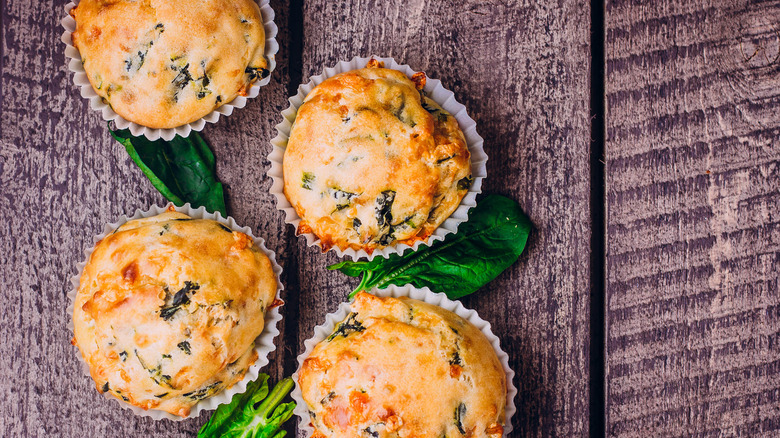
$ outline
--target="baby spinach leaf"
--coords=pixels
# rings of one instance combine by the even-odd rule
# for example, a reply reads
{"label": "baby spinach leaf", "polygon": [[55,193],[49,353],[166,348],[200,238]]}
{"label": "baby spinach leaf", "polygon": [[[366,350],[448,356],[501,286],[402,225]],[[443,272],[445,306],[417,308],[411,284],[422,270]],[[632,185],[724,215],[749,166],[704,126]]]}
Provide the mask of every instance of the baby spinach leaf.
{"label": "baby spinach leaf", "polygon": [[265,438],[281,438],[286,435],[286,431],[278,431],[282,424],[291,417],[296,404],[292,402],[286,403],[280,403],[295,385],[291,378],[284,379],[277,384],[269,394],[268,375],[260,374],[257,380],[249,383],[244,393],[234,395],[230,403],[219,406],[210,419],[198,432],[197,438],[237,438],[242,437]]}
{"label": "baby spinach leaf", "polygon": [[215,161],[214,156],[208,145],[198,133],[193,131],[187,138],[176,135],[170,142],[160,139],[154,141],[148,140],[143,136],[135,137],[127,130],[110,130],[113,137],[123,145],[133,160],[141,169],[157,190],[171,202],[179,206],[189,201],[195,209],[201,205],[211,212],[218,211],[226,217],[226,209],[222,184],[216,180]]}
{"label": "baby spinach leaf", "polygon": [[350,299],[360,291],[386,287],[391,284],[402,286],[408,284],[418,287],[427,287],[436,292],[443,292],[451,299],[456,299],[474,292],[492,280],[516,261],[525,247],[532,225],[515,201],[499,195],[487,195],[469,214],[469,220],[461,224],[457,233],[448,235],[444,240],[403,255],[393,254],[388,258],[376,257],[371,261],[346,261],[327,267],[353,277],[362,276],[360,284],[350,295]]}

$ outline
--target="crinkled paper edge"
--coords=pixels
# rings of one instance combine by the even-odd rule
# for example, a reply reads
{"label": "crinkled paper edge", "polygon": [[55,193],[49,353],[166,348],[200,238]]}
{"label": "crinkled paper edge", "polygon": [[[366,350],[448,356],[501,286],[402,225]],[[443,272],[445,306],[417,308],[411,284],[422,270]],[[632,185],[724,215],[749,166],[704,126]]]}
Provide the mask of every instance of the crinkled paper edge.
{"label": "crinkled paper edge", "polygon": [[[456,233],[460,223],[468,221],[468,211],[476,205],[476,196],[480,193],[483,180],[486,176],[486,163],[488,158],[483,147],[484,139],[477,133],[476,123],[468,114],[465,106],[456,100],[453,92],[444,88],[439,80],[428,77],[424,90],[428,96],[455,117],[464,135],[471,157],[471,169],[474,180],[469,191],[461,201],[458,207],[434,232],[427,240],[414,242],[412,246],[401,244],[375,249],[371,255],[364,250],[355,250],[350,248],[343,250],[335,246],[329,249],[336,252],[340,258],[347,256],[355,260],[366,258],[370,260],[377,256],[386,258],[395,253],[402,253],[411,248],[414,252],[422,245],[431,245],[436,241],[443,240],[447,234]],[[311,77],[308,83],[300,85],[297,94],[289,99],[290,107],[282,112],[283,121],[276,126],[277,136],[271,140],[273,147],[268,157],[271,164],[268,174],[273,180],[270,192],[276,199],[277,209],[285,212],[285,222],[292,225],[297,232],[301,219],[284,194],[283,159],[292,126],[298,111],[306,96],[317,85],[336,74],[365,67],[370,59],[375,59],[384,63],[385,67],[401,71],[410,77],[416,72],[409,65],[399,64],[392,58],[373,57],[356,57],[348,62],[342,61],[330,68],[325,68],[323,74]],[[321,247],[321,240],[312,233],[304,233],[307,245]]]}
{"label": "crinkled paper edge", "polygon": [[[274,338],[280,334],[276,324],[282,319],[278,306],[266,311],[263,331],[255,340],[255,350],[259,357],[248,370],[244,378],[229,388],[209,398],[202,400],[193,406],[189,416],[183,418],[158,410],[146,410],[122,401],[108,393],[102,394],[107,398],[114,400],[123,408],[131,411],[136,415],[149,417],[155,420],[167,419],[177,421],[198,417],[201,412],[215,409],[221,404],[230,402],[234,394],[243,393],[246,389],[247,384],[257,378],[260,370],[269,363],[268,356],[276,349]],[[105,225],[103,232],[93,237],[93,244],[84,251],[84,260],[77,265],[77,274],[71,277],[71,289],[68,294],[69,304],[67,308],[69,331],[74,334],[73,315],[75,299],[79,286],[81,274],[94,249],[95,244],[123,224],[131,220],[155,216],[167,211],[168,206],[162,207],[156,205],[145,211],[137,209],[132,216],[123,215],[114,222]],[[189,203],[179,207],[174,207],[177,212],[183,213],[195,219],[207,219],[214,220],[234,231],[239,231],[251,237],[255,245],[270,259],[277,282],[276,297],[281,299],[281,293],[284,288],[281,282],[282,267],[276,261],[275,253],[266,247],[264,239],[254,236],[250,227],[240,227],[232,217],[223,218],[219,212],[210,213],[204,207],[192,208]],[[92,381],[89,369],[78,348],[74,347],[77,356],[81,363],[83,374]]]}
{"label": "crinkled paper edge", "polygon": [[[476,311],[464,307],[461,302],[448,299],[445,294],[432,292],[429,288],[418,288],[408,285],[401,287],[392,285],[385,289],[374,289],[370,293],[382,297],[407,297],[438,306],[457,314],[481,330],[493,347],[506,374],[507,388],[504,431],[503,437],[507,437],[512,432],[513,428],[511,420],[516,411],[514,400],[518,392],[513,382],[515,374],[509,365],[509,356],[501,349],[499,338],[493,334],[490,323],[480,318]],[[292,378],[296,384],[291,394],[296,403],[295,413],[300,419],[299,428],[304,431],[304,438],[310,438],[314,432],[306,402],[304,401],[298,381],[298,376],[304,361],[311,353],[315,346],[329,336],[334,331],[336,324],[344,320],[351,311],[351,303],[342,303],[336,311],[326,315],[324,323],[315,327],[313,336],[304,342],[304,352],[298,356],[298,367]]]}
{"label": "crinkled paper edge", "polygon": [[267,77],[253,83],[246,96],[238,96],[230,102],[224,104],[205,116],[193,122],[169,129],[151,128],[126,120],[115,112],[94,90],[83,67],[78,49],[73,45],[72,34],[76,28],[76,21],[68,14],[80,1],[74,0],[65,6],[66,15],[61,21],[64,31],[60,39],[66,44],[65,55],[69,59],[68,68],[73,74],[73,84],[80,89],[80,93],[82,97],[89,100],[91,108],[101,113],[102,118],[106,121],[113,121],[118,129],[129,129],[134,136],[144,136],[148,139],[153,141],[161,138],[168,141],[179,135],[186,138],[192,131],[201,131],[205,126],[206,122],[215,123],[219,120],[220,116],[228,116],[232,114],[235,108],[243,108],[246,104],[248,99],[258,96],[260,88],[270,82],[272,73],[276,66],[275,56],[279,49],[276,39],[278,29],[274,22],[275,14],[268,0],[258,0],[264,26],[265,36],[265,55],[269,62],[269,73]]}

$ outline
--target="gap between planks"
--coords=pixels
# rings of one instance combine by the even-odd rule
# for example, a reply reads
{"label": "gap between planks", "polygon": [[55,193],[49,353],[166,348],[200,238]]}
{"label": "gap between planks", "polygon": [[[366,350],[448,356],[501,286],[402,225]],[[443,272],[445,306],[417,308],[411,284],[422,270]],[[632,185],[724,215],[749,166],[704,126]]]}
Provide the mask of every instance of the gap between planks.
{"label": "gap between planks", "polygon": [[605,144],[605,20],[605,5],[603,0],[591,0],[591,50],[590,101],[591,123],[590,182],[591,249],[590,270],[591,276],[589,390],[589,433],[590,437],[606,437],[606,414],[606,258],[605,249],[606,245]]}
{"label": "gap between planks", "polygon": [[[299,270],[301,258],[298,239],[293,229],[284,223],[285,242],[288,242],[288,249],[291,256],[285,270],[287,274],[285,299],[286,303],[286,317],[291,323],[285,324],[284,343],[289,349],[283,356],[283,368],[285,376],[291,376],[297,369],[298,364],[297,357],[301,352],[299,345],[303,343],[299,340],[300,334],[298,321],[300,316],[300,285]],[[303,25],[303,0],[291,0],[289,4],[288,17],[289,42],[288,57],[289,81],[287,85],[287,97],[296,95],[298,87],[302,81],[302,59],[304,32]],[[300,420],[296,415],[294,420],[286,423],[285,428],[290,436],[298,436],[301,429],[298,424]]]}

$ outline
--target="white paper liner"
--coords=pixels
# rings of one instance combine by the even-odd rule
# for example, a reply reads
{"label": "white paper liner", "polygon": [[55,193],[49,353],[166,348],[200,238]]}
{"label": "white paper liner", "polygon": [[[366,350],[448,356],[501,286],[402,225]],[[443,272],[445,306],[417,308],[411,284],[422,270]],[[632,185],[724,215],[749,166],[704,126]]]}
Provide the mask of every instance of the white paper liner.
{"label": "white paper liner", "polygon": [[[415,241],[412,246],[399,243],[387,247],[375,249],[371,255],[364,250],[342,249],[335,246],[331,248],[340,257],[348,256],[353,259],[367,258],[371,260],[377,256],[386,258],[395,253],[402,253],[410,248],[416,251],[420,245],[431,245],[434,241],[442,240],[448,234],[457,232],[459,224],[468,220],[468,211],[476,205],[476,197],[481,191],[482,182],[486,175],[486,163],[488,158],[483,147],[483,138],[477,133],[475,121],[468,115],[465,106],[455,100],[453,92],[444,88],[439,80],[428,77],[424,89],[428,96],[456,118],[465,138],[471,157],[471,172],[474,179],[470,189],[457,208],[434,232],[426,241]],[[410,78],[416,71],[406,64],[399,64],[392,58],[373,57],[355,57],[350,62],[340,61],[335,67],[325,68],[323,74],[311,77],[308,83],[300,85],[297,94],[289,99],[290,107],[282,112],[284,120],[276,126],[277,136],[271,140],[273,148],[268,157],[271,164],[268,174],[273,180],[270,192],[277,200],[277,209],[285,212],[285,222],[294,226],[297,232],[301,219],[284,194],[283,160],[285,151],[295,117],[306,96],[317,85],[337,74],[365,67],[369,60],[374,59],[383,62],[385,67],[401,71]],[[312,233],[304,233],[308,246],[321,246],[321,240]]]}
{"label": "white paper liner", "polygon": [[[260,369],[269,363],[268,356],[276,349],[273,340],[280,333],[276,326],[282,318],[278,305],[266,311],[263,332],[256,338],[254,350],[258,353],[258,359],[249,368],[241,381],[213,396],[199,402],[193,406],[189,416],[183,418],[158,410],[145,410],[125,402],[107,392],[103,393],[104,397],[114,400],[121,406],[137,415],[151,418],[155,420],[167,419],[177,421],[198,417],[200,412],[215,409],[218,405],[230,402],[234,394],[245,392],[247,384],[257,378]],[[270,259],[277,282],[276,298],[281,299],[281,292],[284,288],[281,282],[282,269],[276,261],[275,253],[266,247],[262,238],[255,237],[249,227],[240,227],[232,217],[223,218],[219,212],[210,213],[203,207],[193,208],[187,203],[180,207],[174,207],[177,212],[183,213],[195,219],[207,219],[214,220],[234,231],[239,231],[251,237],[255,245]],[[123,215],[114,222],[105,225],[103,232],[93,238],[93,245],[84,250],[85,259],[77,265],[77,274],[71,277],[72,287],[68,294],[69,304],[67,308],[69,331],[74,332],[73,318],[74,304],[82,272],[94,249],[94,244],[123,224],[131,220],[155,216],[167,211],[168,206],[162,207],[154,205],[147,211],[136,210],[132,216]],[[92,381],[88,365],[84,361],[79,349],[76,347],[76,354],[81,363],[83,374]]]}
{"label": "white paper liner", "polygon": [[[374,289],[369,293],[381,297],[407,297],[438,306],[450,311],[465,319],[482,331],[495,350],[496,354],[506,373],[507,391],[506,399],[505,418],[503,437],[507,437],[513,430],[511,420],[516,411],[514,400],[518,392],[512,381],[516,373],[509,367],[509,357],[500,347],[500,340],[492,333],[490,323],[480,318],[476,311],[464,307],[460,302],[448,299],[445,294],[432,292],[429,288],[418,288],[408,285],[402,287],[391,285],[385,289]],[[332,334],[337,324],[345,319],[351,311],[351,303],[342,303],[336,311],[326,315],[324,323],[315,327],[313,336],[304,342],[304,352],[298,356],[298,368],[292,377],[296,385],[291,394],[296,403],[294,413],[300,418],[299,429],[304,430],[304,438],[310,438],[314,433],[307,405],[303,398],[301,389],[298,383],[298,376],[304,361],[311,353],[315,346]]]}
{"label": "white paper liner", "polygon": [[65,30],[60,39],[66,44],[65,56],[71,59],[68,65],[69,70],[74,73],[73,82],[80,90],[81,96],[89,100],[91,108],[99,112],[105,121],[113,121],[118,129],[129,129],[134,136],[142,135],[152,141],[161,138],[168,141],[174,138],[177,134],[183,137],[187,137],[191,131],[201,131],[207,122],[216,123],[221,116],[230,116],[235,108],[243,108],[246,104],[248,99],[258,96],[260,87],[270,83],[271,75],[276,66],[275,55],[280,47],[275,38],[279,30],[274,22],[275,14],[268,0],[257,0],[263,19],[265,35],[265,55],[269,63],[269,75],[253,83],[246,96],[237,96],[230,102],[224,104],[198,120],[173,128],[165,129],[151,128],[126,120],[115,112],[94,90],[83,67],[78,49],[73,45],[72,34],[76,28],[76,22],[68,13],[78,4],[80,0],[73,0],[65,6],[66,16],[61,20],[61,24]]}

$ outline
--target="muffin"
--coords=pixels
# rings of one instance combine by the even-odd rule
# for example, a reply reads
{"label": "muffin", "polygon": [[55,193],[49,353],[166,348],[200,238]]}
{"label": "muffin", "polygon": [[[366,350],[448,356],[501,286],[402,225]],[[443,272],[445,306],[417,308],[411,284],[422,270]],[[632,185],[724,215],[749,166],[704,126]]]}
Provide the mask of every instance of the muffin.
{"label": "muffin", "polygon": [[73,44],[79,51],[85,72],[95,92],[105,100],[117,114],[132,122],[152,128],[172,128],[198,120],[239,95],[245,95],[253,82],[269,74],[269,61],[264,57],[265,34],[261,12],[254,0],[149,0],[141,1],[119,0],[82,0],[70,13],[77,25],[72,35]]}
{"label": "muffin", "polygon": [[277,281],[272,262],[247,234],[231,230],[215,221],[194,219],[173,210],[156,216],[129,221],[97,243],[82,273],[74,301],[74,345],[78,346],[97,388],[142,409],[156,409],[185,418],[196,403],[214,395],[240,381],[258,358],[253,343],[263,330],[265,310],[282,303],[276,297]]}
{"label": "muffin", "polygon": [[399,243],[411,244],[419,240],[425,241],[458,206],[472,183],[470,153],[456,119],[422,92],[426,79],[424,74],[419,73],[411,78],[399,71],[385,68],[373,59],[366,68],[345,72],[325,80],[309,93],[297,113],[283,157],[284,193],[300,217],[297,233],[312,233],[320,239],[323,251],[332,248],[364,250],[370,255],[375,249]]}
{"label": "muffin", "polygon": [[301,365],[298,375],[298,384],[310,415],[315,437],[502,437],[507,392],[506,375],[494,349],[481,331],[458,315],[434,305],[407,298],[378,297],[362,292],[351,306],[352,312],[335,329],[331,335],[316,345]]}

